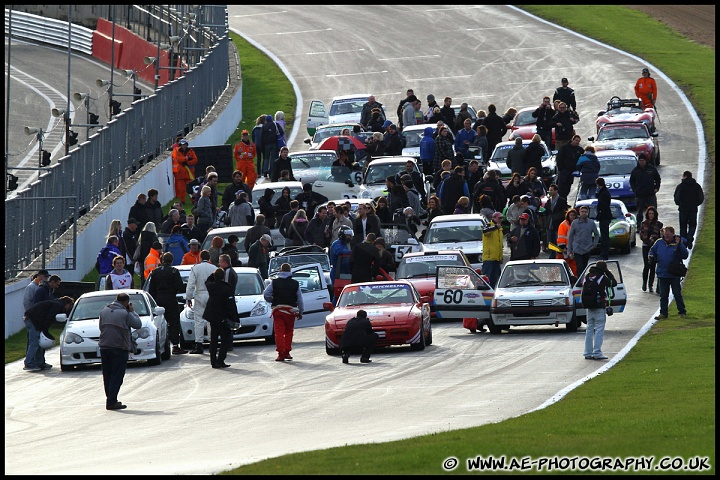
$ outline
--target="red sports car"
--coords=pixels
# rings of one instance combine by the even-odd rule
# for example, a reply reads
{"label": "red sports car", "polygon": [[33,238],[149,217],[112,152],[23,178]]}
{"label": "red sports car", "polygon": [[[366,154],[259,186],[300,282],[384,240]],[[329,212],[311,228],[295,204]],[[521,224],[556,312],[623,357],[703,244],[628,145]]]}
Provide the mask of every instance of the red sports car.
{"label": "red sports car", "polygon": [[650,133],[654,133],[656,129],[655,124],[656,112],[652,107],[644,108],[640,99],[624,99],[614,96],[607,103],[606,110],[599,112],[596,122],[596,128],[599,133],[600,128],[608,124],[622,122],[640,122],[646,125]]}
{"label": "red sports car", "polygon": [[325,324],[326,340],[326,354],[331,355],[339,354],[340,340],[348,321],[356,315],[358,310],[365,310],[374,330],[379,336],[376,346],[381,347],[385,346],[410,344],[412,350],[423,350],[426,345],[432,344],[432,333],[430,321],[429,297],[422,297],[410,282],[400,280],[351,284],[344,287],[334,309],[330,302],[323,306],[332,312],[327,316]]}
{"label": "red sports car", "polygon": [[599,129],[597,137],[588,137],[588,139],[594,146],[596,151],[609,150],[632,150],[639,156],[643,154],[649,163],[657,166],[660,165],[660,153],[658,141],[658,133],[649,131],[645,123],[639,122],[625,122],[623,123],[609,123]]}
{"label": "red sports car", "polygon": [[[519,110],[510,125],[508,125],[508,129],[511,130],[508,140],[512,141],[519,136],[525,140],[531,140],[537,132],[537,119],[531,115],[538,107],[527,107]],[[555,127],[552,130],[552,145],[547,145],[550,150],[555,150]]]}

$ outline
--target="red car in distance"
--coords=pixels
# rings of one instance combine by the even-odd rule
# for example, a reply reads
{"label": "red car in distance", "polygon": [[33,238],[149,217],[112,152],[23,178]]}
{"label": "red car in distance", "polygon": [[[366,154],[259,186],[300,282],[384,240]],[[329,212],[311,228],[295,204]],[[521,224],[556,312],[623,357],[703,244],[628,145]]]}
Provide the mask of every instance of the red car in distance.
{"label": "red car in distance", "polygon": [[[537,123],[537,118],[533,117],[532,114],[538,107],[526,107],[519,110],[513,120],[507,127],[511,131],[508,140],[512,141],[519,136],[525,140],[531,140],[537,132],[536,121]],[[555,150],[555,127],[552,130],[552,145],[548,145],[549,150]]]}
{"label": "red car in distance", "polygon": [[637,122],[644,123],[647,127],[649,132],[653,133],[656,129],[655,123],[656,113],[653,107],[643,108],[641,99],[621,99],[614,95],[607,103],[606,109],[598,113],[596,123],[596,127],[597,133],[604,126],[611,123],[628,122]]}
{"label": "red car in distance", "polygon": [[365,310],[374,330],[379,336],[375,347],[410,344],[411,350],[424,350],[425,346],[432,344],[432,331],[430,321],[429,297],[422,297],[410,282],[401,280],[349,284],[344,287],[335,308],[332,303],[326,303],[322,306],[330,311],[325,320],[326,350],[327,355],[336,355],[340,353],[340,340],[348,321],[357,315],[358,310]]}

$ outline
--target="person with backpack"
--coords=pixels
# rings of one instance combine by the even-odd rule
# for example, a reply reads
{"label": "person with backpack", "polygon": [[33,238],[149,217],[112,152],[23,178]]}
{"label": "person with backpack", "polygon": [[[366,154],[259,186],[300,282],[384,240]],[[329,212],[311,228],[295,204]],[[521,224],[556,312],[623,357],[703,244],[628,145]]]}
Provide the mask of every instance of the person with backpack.
{"label": "person with backpack", "polygon": [[604,338],[604,331],[606,322],[607,294],[607,289],[615,287],[617,282],[604,261],[599,261],[590,268],[584,280],[581,294],[583,305],[587,310],[587,322],[584,352],[584,358],[590,360],[604,360],[609,358],[603,354],[601,349]]}

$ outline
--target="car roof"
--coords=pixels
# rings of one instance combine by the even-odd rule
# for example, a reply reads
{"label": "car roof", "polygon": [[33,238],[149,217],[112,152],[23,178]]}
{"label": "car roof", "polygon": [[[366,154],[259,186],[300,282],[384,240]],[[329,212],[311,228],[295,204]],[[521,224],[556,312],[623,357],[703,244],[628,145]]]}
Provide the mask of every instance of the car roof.
{"label": "car roof", "polygon": [[421,124],[419,125],[412,125],[404,127],[403,128],[403,132],[414,130],[417,130],[424,131],[425,128],[429,127],[434,129],[437,128],[437,124]]}
{"label": "car roof", "polygon": [[292,188],[298,188],[302,189],[303,185],[302,182],[296,181],[285,181],[281,182],[265,182],[256,184],[253,188],[253,192],[259,191],[263,191],[267,188],[270,188],[274,190],[283,188],[286,186]]}
{"label": "car roof", "polygon": [[410,257],[418,257],[436,255],[458,255],[462,256],[462,251],[458,250],[437,250],[433,251],[413,252],[404,253],[403,258]]}
{"label": "car roof", "polygon": [[647,128],[646,124],[642,122],[632,121],[628,121],[624,122],[615,122],[609,123],[601,127],[600,126],[600,130],[607,128],[616,128],[625,126],[630,127],[636,127],[641,126]]}
{"label": "car roof", "polygon": [[405,284],[409,286],[409,287],[413,287],[412,283],[404,279],[399,279],[401,280],[381,281],[367,282],[363,282],[348,284],[345,288],[352,286],[379,286],[386,285],[401,284]]}
{"label": "car roof", "polygon": [[539,259],[525,260],[513,260],[506,262],[506,266],[508,265],[523,264],[550,263],[557,264],[561,264],[566,263],[564,259],[547,259],[537,258]]}
{"label": "car roof", "polygon": [[334,102],[338,100],[344,100],[358,98],[369,98],[370,94],[352,94],[348,95],[334,96],[331,101]]}
{"label": "car roof", "polygon": [[213,237],[211,236],[226,234],[230,234],[238,232],[245,232],[253,226],[230,226],[226,227],[214,228],[208,232],[208,236]]}
{"label": "car roof", "polygon": [[436,216],[431,220],[431,224],[438,223],[453,222],[457,222],[477,220],[484,220],[484,218],[481,214],[477,213],[477,214],[473,213],[473,214],[442,215]]}
{"label": "car roof", "polygon": [[[596,199],[582,199],[584,200],[579,200],[575,203],[575,207],[576,209],[581,206],[589,206],[597,204],[598,200]],[[618,199],[611,199],[611,205],[615,204],[618,205],[625,205],[623,201]]]}
{"label": "car roof", "polygon": [[378,157],[374,157],[372,161],[368,166],[376,165],[380,165],[400,163],[405,163],[408,161],[412,161],[417,164],[417,160],[415,157],[405,156],[382,156]]}
{"label": "car roof", "polygon": [[[328,154],[332,154],[337,155],[337,153],[333,150],[328,150],[322,149],[324,150],[307,150],[290,152],[288,156],[299,155],[307,155]],[[287,182],[281,182],[284,183],[289,183]],[[274,182],[277,183],[279,182]],[[293,182],[288,182],[291,183]]]}

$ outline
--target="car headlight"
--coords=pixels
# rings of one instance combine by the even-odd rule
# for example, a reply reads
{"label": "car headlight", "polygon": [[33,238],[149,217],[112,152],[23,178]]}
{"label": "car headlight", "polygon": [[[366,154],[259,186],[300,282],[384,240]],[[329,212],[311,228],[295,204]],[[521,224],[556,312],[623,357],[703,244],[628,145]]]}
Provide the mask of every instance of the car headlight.
{"label": "car headlight", "polygon": [[559,298],[555,298],[551,299],[551,305],[554,306],[565,306],[570,304],[568,298],[566,297],[557,297]]}
{"label": "car headlight", "polygon": [[255,306],[250,312],[250,316],[262,316],[266,315],[269,311],[269,307],[268,303],[264,301],[259,301]]}
{"label": "car headlight", "polygon": [[361,198],[365,199],[369,199],[371,198],[371,194],[370,191],[366,190],[363,190],[360,195]]}
{"label": "car headlight", "polygon": [[493,306],[496,308],[507,308],[511,307],[511,301],[506,299],[494,299],[493,302]]}
{"label": "car headlight", "polygon": [[628,229],[626,227],[622,226],[621,227],[613,228],[610,232],[611,234],[616,235],[624,235],[624,234],[628,233]]}
{"label": "car headlight", "polygon": [[144,339],[149,337],[150,336],[150,332],[148,328],[147,327],[143,327],[134,331],[133,331],[132,335],[133,339],[137,340],[139,338]]}
{"label": "car headlight", "polygon": [[66,334],[64,338],[64,342],[68,344],[75,343],[79,344],[83,342],[85,340],[81,336],[75,333],[70,332]]}

